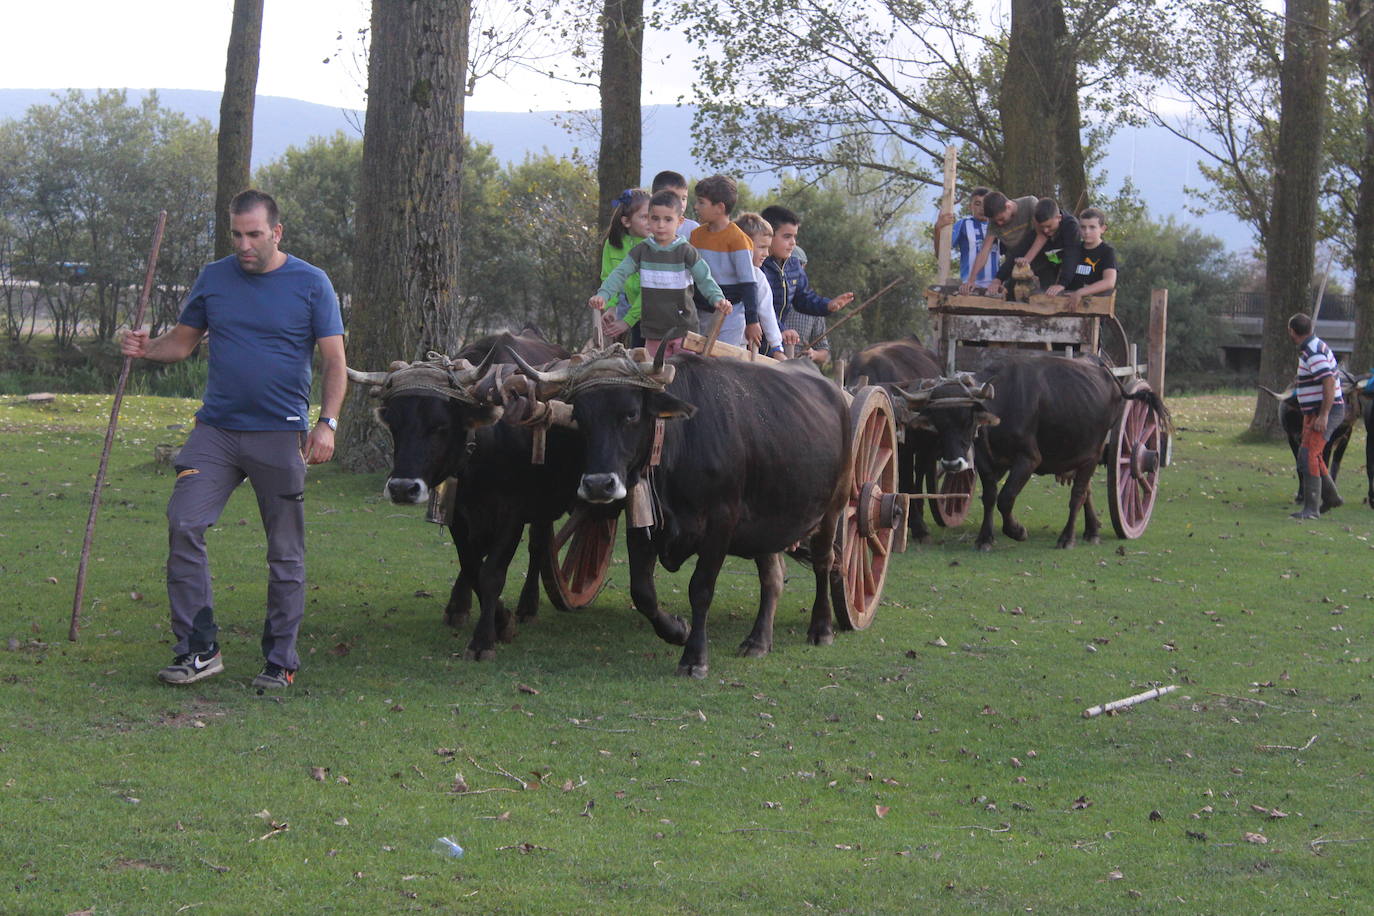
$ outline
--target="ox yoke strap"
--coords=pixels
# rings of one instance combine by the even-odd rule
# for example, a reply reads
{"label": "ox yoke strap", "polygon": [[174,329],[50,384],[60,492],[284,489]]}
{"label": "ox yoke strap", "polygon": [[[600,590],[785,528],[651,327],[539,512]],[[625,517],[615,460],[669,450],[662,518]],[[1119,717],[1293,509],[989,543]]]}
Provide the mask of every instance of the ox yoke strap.
{"label": "ox yoke strap", "polygon": [[464,389],[416,382],[414,383],[403,383],[398,386],[384,388],[381,398],[387,400],[401,395],[441,397],[473,405],[477,404],[476,399]]}

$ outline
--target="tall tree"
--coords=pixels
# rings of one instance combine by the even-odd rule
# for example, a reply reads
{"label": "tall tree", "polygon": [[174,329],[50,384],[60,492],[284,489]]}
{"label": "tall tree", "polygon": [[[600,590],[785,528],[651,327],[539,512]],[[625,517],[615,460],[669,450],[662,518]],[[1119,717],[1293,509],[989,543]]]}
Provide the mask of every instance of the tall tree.
{"label": "tall tree", "polygon": [[1058,196],[1065,205],[1075,210],[1087,202],[1076,63],[1061,0],[1012,0],[1005,68],[1003,72],[999,100],[1003,138],[1002,186],[1012,195]]}
{"label": "tall tree", "polygon": [[217,259],[232,253],[232,241],[229,234],[228,209],[231,198],[250,184],[254,105],[259,64],[264,0],[235,0],[226,59],[225,84],[220,107],[215,208],[215,255]]}
{"label": "tall tree", "polygon": [[644,28],[644,0],[605,0],[602,18],[602,49],[600,79],[601,131],[597,173],[599,194],[598,225],[603,226],[609,222],[613,199],[625,188],[637,186],[640,182],[642,145],[641,92]]}
{"label": "tall tree", "polygon": [[[1260,383],[1280,389],[1292,374],[1295,358],[1286,323],[1291,312],[1310,308],[1316,234],[1318,186],[1321,174],[1322,147],[1316,140],[1323,137],[1329,50],[1329,0],[1287,0],[1280,79],[1280,111],[1273,183],[1272,225],[1281,228],[1268,237],[1266,265],[1266,310],[1260,362]],[[1250,428],[1252,434],[1277,438],[1281,432],[1278,416],[1268,395],[1260,394]]]}
{"label": "tall tree", "polygon": [[1355,279],[1356,333],[1352,362],[1357,369],[1374,366],[1374,3],[1369,0],[1345,0],[1346,13],[1351,26],[1363,93],[1363,111],[1360,119],[1362,146],[1359,156],[1359,178],[1356,185],[1353,219],[1353,260]]}
{"label": "tall tree", "polygon": [[[676,16],[704,51],[695,64],[698,108],[695,152],[713,165],[745,173],[794,170],[811,181],[836,173],[850,182],[852,193],[904,190],[908,196],[940,183],[944,146],[960,146],[959,173],[963,182],[1004,187],[1011,193],[1059,193],[1069,206],[1082,195],[1083,175],[1102,136],[1125,115],[1122,102],[1155,59],[1160,17],[1157,0],[1016,0],[1011,19],[988,23],[980,7],[961,0],[679,0]],[[1080,135],[1085,117],[1092,121],[1085,163]],[[1022,176],[1043,161],[1048,164],[1040,180]],[[1056,153],[1045,158],[1034,151],[1044,145]]]}
{"label": "tall tree", "polygon": [[[367,107],[354,265],[355,292],[350,323],[350,365],[381,369],[395,359],[420,359],[430,350],[453,353],[459,345],[459,238],[464,104],[471,0],[414,0],[374,3],[371,16]],[[384,435],[371,421],[364,394],[355,388],[346,402],[340,439],[340,460],[352,470],[371,470],[385,466],[388,452]]]}

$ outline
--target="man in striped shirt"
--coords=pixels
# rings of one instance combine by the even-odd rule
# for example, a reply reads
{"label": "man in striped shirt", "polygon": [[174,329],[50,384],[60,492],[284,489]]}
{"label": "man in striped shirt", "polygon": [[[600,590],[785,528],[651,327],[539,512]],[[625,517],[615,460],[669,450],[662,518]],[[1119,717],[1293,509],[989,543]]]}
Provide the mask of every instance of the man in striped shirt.
{"label": "man in striped shirt", "polygon": [[1337,377],[1337,362],[1329,346],[1315,335],[1312,319],[1304,313],[1297,313],[1288,320],[1288,334],[1299,349],[1298,372],[1295,392],[1303,418],[1303,432],[1297,460],[1297,470],[1303,482],[1303,508],[1290,516],[1299,519],[1312,519],[1320,517],[1320,505],[1324,502],[1330,507],[1341,506],[1342,502],[1323,458],[1326,444],[1339,427],[1345,411],[1341,389]]}

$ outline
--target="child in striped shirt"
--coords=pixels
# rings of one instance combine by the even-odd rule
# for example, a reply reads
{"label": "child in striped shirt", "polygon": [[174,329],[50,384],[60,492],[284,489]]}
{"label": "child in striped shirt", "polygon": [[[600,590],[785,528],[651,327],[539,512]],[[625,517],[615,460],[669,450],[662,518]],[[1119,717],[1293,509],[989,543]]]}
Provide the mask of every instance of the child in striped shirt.
{"label": "child in striped shirt", "polygon": [[[589,307],[600,310],[619,293],[630,276],[638,273],[641,290],[641,308],[639,323],[646,348],[655,355],[663,341],[668,341],[665,355],[671,355],[680,348],[680,340],[688,331],[697,329],[697,317],[692,295],[693,285],[715,309],[729,315],[732,305],[712,276],[710,269],[692,245],[676,234],[682,215],[681,200],[673,191],[665,190],[652,195],[648,209],[650,237],[632,248],[588,302]],[[625,333],[628,324],[611,313],[603,315],[603,329],[609,338]]]}

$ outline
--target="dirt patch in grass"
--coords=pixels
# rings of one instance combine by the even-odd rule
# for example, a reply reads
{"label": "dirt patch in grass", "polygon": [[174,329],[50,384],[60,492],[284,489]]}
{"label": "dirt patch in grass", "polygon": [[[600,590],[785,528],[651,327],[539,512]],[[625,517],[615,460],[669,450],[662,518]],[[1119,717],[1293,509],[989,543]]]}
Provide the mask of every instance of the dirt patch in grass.
{"label": "dirt patch in grass", "polygon": [[119,858],[113,861],[107,868],[112,871],[147,870],[166,872],[174,871],[173,866],[144,859]]}

